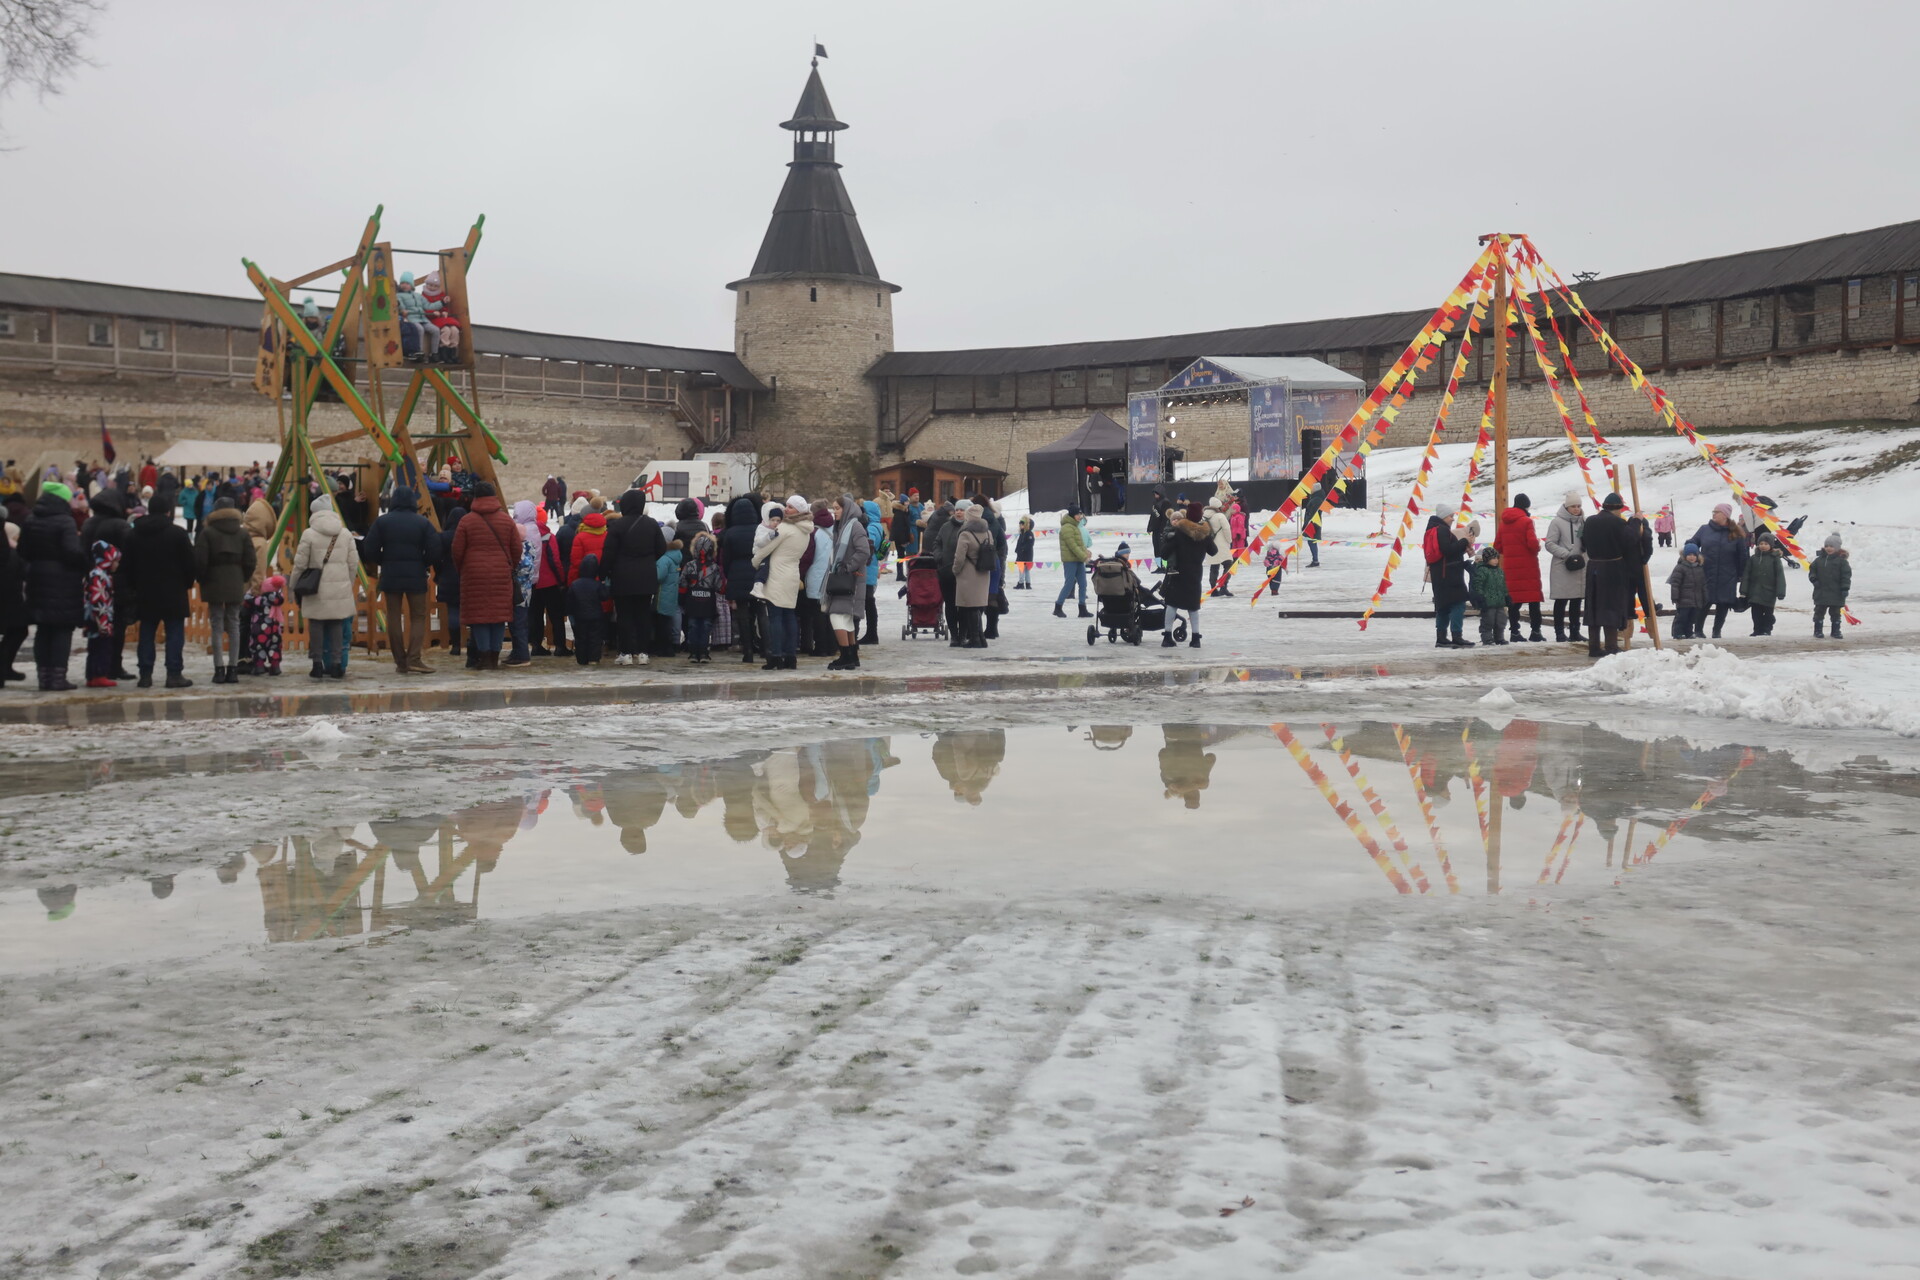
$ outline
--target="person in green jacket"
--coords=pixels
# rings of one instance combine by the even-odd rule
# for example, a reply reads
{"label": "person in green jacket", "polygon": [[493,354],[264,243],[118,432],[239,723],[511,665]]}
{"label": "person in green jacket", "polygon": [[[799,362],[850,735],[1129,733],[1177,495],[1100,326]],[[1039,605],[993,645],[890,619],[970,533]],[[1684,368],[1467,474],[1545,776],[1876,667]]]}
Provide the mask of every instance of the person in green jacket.
{"label": "person in green jacket", "polygon": [[1839,534],[1830,534],[1809,566],[1808,573],[1813,586],[1814,636],[1823,637],[1823,624],[1829,617],[1832,625],[1832,638],[1842,638],[1842,612],[1846,605],[1851,585],[1850,559]]}
{"label": "person in green jacket", "polygon": [[1087,605],[1087,587],[1086,570],[1088,551],[1083,525],[1084,519],[1078,506],[1070,506],[1063,515],[1059,531],[1059,545],[1064,577],[1063,587],[1054,606],[1054,617],[1067,617],[1062,606],[1078,589],[1078,616],[1083,619],[1093,616]]}
{"label": "person in green jacket", "polygon": [[1484,645],[1507,644],[1506,619],[1511,600],[1498,549],[1488,545],[1481,553],[1471,572],[1468,597],[1479,609],[1480,642]]}
{"label": "person in green jacket", "polygon": [[1775,605],[1784,597],[1786,586],[1784,556],[1771,534],[1763,531],[1756,535],[1754,552],[1743,571],[1741,589],[1749,602],[1754,636],[1771,635],[1775,622]]}

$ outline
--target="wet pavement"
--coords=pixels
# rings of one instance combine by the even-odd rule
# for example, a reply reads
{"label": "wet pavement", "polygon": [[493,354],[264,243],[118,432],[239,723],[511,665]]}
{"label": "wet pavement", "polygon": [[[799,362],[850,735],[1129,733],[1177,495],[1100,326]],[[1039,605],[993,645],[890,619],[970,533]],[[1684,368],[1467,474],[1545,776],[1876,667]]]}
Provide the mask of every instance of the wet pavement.
{"label": "wet pavement", "polygon": [[[55,879],[0,894],[0,973],[185,957],[246,945],[377,940],[396,931],[664,904],[707,906],[801,894],[885,909],[905,893],[1034,900],[1094,892],[1202,899],[1229,897],[1263,913],[1369,900],[1497,893],[1549,899],[1563,887],[1614,885],[1659,863],[1739,857],[1741,840],[1789,826],[1806,841],[1846,841],[1865,804],[1894,829],[1920,829],[1920,783],[1909,773],[1858,765],[1816,775],[1780,752],[1621,735],[1595,726],[1516,718],[1497,728],[1477,719],[1416,723],[1111,724],[966,729],[832,739],[673,766],[618,769],[451,811],[398,818],[343,812],[337,825],[259,831],[250,847],[226,850],[199,868],[81,887]],[[271,773],[303,758],[282,749],[22,765],[7,772],[8,794],[75,789],[195,772]],[[115,831],[102,837],[108,859],[151,837]]]}

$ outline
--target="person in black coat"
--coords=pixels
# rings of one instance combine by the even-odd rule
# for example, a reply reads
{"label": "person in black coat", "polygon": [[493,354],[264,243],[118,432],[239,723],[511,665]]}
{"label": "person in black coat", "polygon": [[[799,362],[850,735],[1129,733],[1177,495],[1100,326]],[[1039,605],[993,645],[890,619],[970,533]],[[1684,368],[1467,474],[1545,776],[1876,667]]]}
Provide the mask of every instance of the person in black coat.
{"label": "person in black coat", "polygon": [[1429,520],[1423,543],[1433,594],[1437,648],[1464,648],[1477,646],[1463,636],[1464,614],[1468,593],[1468,564],[1469,542],[1454,533],[1451,526],[1457,509],[1452,504],[1440,503]]}
{"label": "person in black coat", "polygon": [[598,576],[607,583],[615,608],[618,650],[616,665],[646,665],[651,642],[654,605],[659,586],[657,561],[669,548],[658,524],[646,513],[644,492],[630,489],[617,502],[622,518],[610,527],[601,552]]}
{"label": "person in black coat", "polygon": [[579,666],[598,665],[603,654],[606,625],[604,607],[608,597],[608,585],[599,575],[598,557],[589,554],[583,557],[580,575],[565,588],[568,614],[574,638],[573,653]]}
{"label": "person in black coat", "polygon": [[1611,492],[1603,500],[1601,513],[1586,520],[1581,535],[1582,549],[1587,558],[1586,583],[1586,606],[1589,620],[1588,653],[1591,658],[1619,652],[1619,635],[1630,624],[1642,553],[1641,537],[1620,515],[1626,504],[1619,492]]}
{"label": "person in black coat", "polygon": [[416,491],[403,485],[393,489],[388,510],[375,521],[359,548],[361,563],[378,567],[378,585],[384,600],[387,638],[398,673],[433,673],[421,660],[427,630],[429,570],[441,557],[440,535],[431,522],[417,510]]}
{"label": "person in black coat", "polygon": [[81,626],[84,616],[84,580],[91,564],[70,507],[71,493],[63,484],[43,484],[37,503],[21,535],[18,550],[26,566],[26,602],[35,629],[34,654],[41,691],[69,691],[75,687],[66,677],[74,628]]}
{"label": "person in black coat", "polygon": [[165,663],[167,688],[189,688],[193,682],[183,675],[185,630],[196,567],[192,540],[168,511],[154,511],[133,522],[120,568],[136,603],[140,631],[137,650],[138,686],[151,688],[159,628],[166,626]]}
{"label": "person in black coat", "polygon": [[1154,559],[1164,559],[1166,539],[1171,523],[1170,503],[1161,490],[1153,489],[1151,501],[1151,512],[1146,526]]}
{"label": "person in black coat", "polygon": [[91,514],[81,530],[81,543],[90,551],[96,541],[103,541],[123,552],[122,564],[114,576],[113,626],[110,649],[113,678],[117,680],[133,679],[133,674],[125,669],[123,661],[124,642],[129,623],[135,615],[136,604],[123,559],[133,527],[126,517],[126,498],[119,489],[108,489],[91,502]]}
{"label": "person in black coat", "polygon": [[[448,656],[460,657],[462,626],[460,607],[461,596],[460,571],[450,555],[458,525],[470,512],[465,505],[456,504],[448,507],[440,533],[434,561],[435,598],[445,619],[449,638]],[[469,652],[466,665],[470,669],[476,669],[477,659]]]}
{"label": "person in black coat", "polygon": [[690,550],[695,536],[707,530],[702,519],[700,505],[696,499],[690,497],[681,500],[675,507],[675,523],[672,535],[673,540],[680,542],[683,549]]}
{"label": "person in black coat", "polygon": [[1170,518],[1165,547],[1166,576],[1162,591],[1168,613],[1161,647],[1174,647],[1174,611],[1186,612],[1190,621],[1189,647],[1199,648],[1198,612],[1203,602],[1206,560],[1218,552],[1217,540],[1204,516],[1202,503],[1189,503],[1183,514],[1176,512]]}
{"label": "person in black coat", "polygon": [[761,519],[762,498],[758,493],[744,495],[733,500],[726,510],[726,526],[719,535],[719,556],[727,582],[727,598],[733,612],[734,634],[744,663],[751,663],[757,654],[764,657],[765,649],[758,623],[757,603],[751,595],[756,573],[752,558],[755,531]]}
{"label": "person in black coat", "polygon": [[5,535],[0,534],[0,689],[9,680],[25,680],[24,674],[12,666],[28,633],[30,620],[25,598],[26,564]]}

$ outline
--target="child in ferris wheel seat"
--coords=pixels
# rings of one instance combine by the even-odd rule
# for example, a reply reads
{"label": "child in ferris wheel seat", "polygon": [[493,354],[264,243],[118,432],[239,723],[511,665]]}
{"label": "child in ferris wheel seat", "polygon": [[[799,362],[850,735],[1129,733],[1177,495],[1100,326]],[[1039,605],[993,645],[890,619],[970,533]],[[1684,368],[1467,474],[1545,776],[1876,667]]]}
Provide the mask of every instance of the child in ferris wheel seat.
{"label": "child in ferris wheel seat", "polygon": [[399,278],[394,296],[395,304],[401,326],[403,355],[406,360],[417,362],[429,358],[437,344],[437,330],[429,319],[425,299],[416,288],[413,273],[405,271]]}
{"label": "child in ferris wheel seat", "polygon": [[438,272],[428,273],[421,283],[421,296],[425,306],[427,322],[432,328],[435,341],[431,349],[430,358],[439,363],[457,363],[459,359],[460,341],[460,320],[454,313]]}

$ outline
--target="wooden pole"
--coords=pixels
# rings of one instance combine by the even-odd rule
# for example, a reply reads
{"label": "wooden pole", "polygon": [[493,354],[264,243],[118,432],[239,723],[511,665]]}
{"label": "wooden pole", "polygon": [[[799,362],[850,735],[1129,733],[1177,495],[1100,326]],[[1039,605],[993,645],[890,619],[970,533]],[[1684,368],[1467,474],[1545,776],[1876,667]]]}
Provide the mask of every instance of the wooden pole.
{"label": "wooden pole", "polygon": [[1490,802],[1488,818],[1486,853],[1487,875],[1487,892],[1491,895],[1501,892],[1502,816],[1504,801],[1496,785],[1489,784]]}
{"label": "wooden pole", "polygon": [[[1643,598],[1647,607],[1645,622],[1646,628],[1654,643],[1656,649],[1664,649],[1660,634],[1657,619],[1657,605],[1653,593],[1650,566],[1642,564]],[[1637,466],[1629,464],[1628,468],[1630,485],[1635,513],[1645,520],[1645,515],[1641,507],[1637,481]]]}
{"label": "wooden pole", "polygon": [[1501,515],[1509,504],[1508,435],[1508,331],[1509,291],[1508,262],[1504,237],[1499,237],[1499,250],[1497,254],[1494,302],[1494,369],[1492,383],[1495,463],[1494,528],[1498,529]]}

